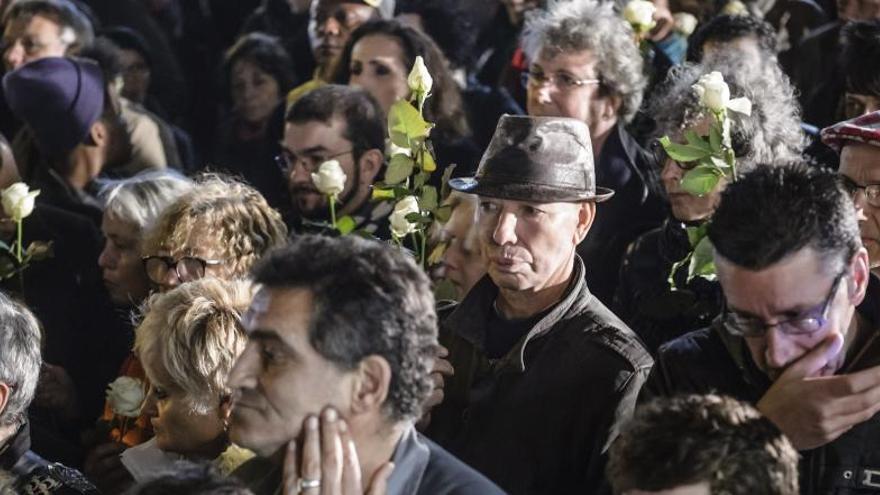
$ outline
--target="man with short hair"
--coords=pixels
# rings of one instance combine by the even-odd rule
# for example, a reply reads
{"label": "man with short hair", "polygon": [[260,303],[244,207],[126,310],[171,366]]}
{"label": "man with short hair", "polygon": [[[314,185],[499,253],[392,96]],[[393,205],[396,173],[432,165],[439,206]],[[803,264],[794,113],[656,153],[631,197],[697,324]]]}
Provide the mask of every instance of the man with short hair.
{"label": "man with short hair", "polygon": [[417,432],[413,426],[431,389],[430,371],[437,349],[437,321],[429,279],[413,260],[395,247],[354,236],[332,237],[307,235],[265,257],[254,270],[255,282],[263,286],[253,301],[244,324],[250,339],[230,374],[228,385],[234,390],[230,434],[236,444],[254,451],[261,458],[247,463],[236,472],[257,494],[278,493],[281,486],[281,462],[287,455],[285,486],[303,494],[338,493],[342,482],[343,493],[359,495],[385,482],[388,495],[435,494],[501,494],[495,486]]}
{"label": "man with short hair", "polygon": [[578,252],[591,266],[586,275],[591,292],[606,304],[610,304],[617,284],[621,260],[627,247],[639,235],[660,225],[665,216],[665,206],[659,195],[650,188],[653,171],[650,156],[625,129],[626,124],[634,117],[640,105],[647,80],[643,72],[643,60],[631,28],[614,10],[613,2],[585,1],[556,2],[546,10],[527,18],[522,43],[530,67],[525,82],[528,91],[527,110],[529,115],[576,118],[588,125],[596,163],[596,185],[615,190],[615,197],[605,205]]}
{"label": "man with short hair", "polygon": [[697,495],[758,493],[768,495],[798,495],[798,455],[788,440],[774,425],[749,404],[727,397],[715,395],[691,395],[656,400],[639,408],[611,449],[607,473],[617,495]]}
{"label": "man with short hair", "polygon": [[377,19],[390,19],[394,17],[396,0],[312,0],[309,14],[308,33],[309,42],[317,66],[312,79],[293,89],[287,94],[287,103],[289,107],[307,93],[331,81],[338,60],[352,32],[366,22]]}
{"label": "man with short hair", "polygon": [[707,232],[715,250],[714,261],[727,308],[711,327],[686,334],[662,347],[644,396],[718,392],[752,403],[789,438],[802,455],[800,484],[802,494],[851,493],[880,488],[880,376],[880,340],[876,331],[880,324],[880,296],[876,279],[870,275],[868,254],[860,242],[856,215],[850,198],[834,172],[801,164],[757,168],[726,187]]}
{"label": "man with short hair", "polygon": [[42,360],[40,354],[41,333],[38,322],[28,310],[0,292],[0,470],[12,475],[15,492],[25,494],[45,494],[49,493],[70,494],[98,494],[97,490],[77,471],[59,464],[49,462],[30,450],[30,430],[27,418],[27,410],[34,397],[35,389],[40,375]]}
{"label": "man with short hair", "polygon": [[608,199],[614,192],[596,185],[588,128],[583,121],[562,118],[505,116],[501,119],[493,139],[480,164],[476,176],[449,180],[453,190],[479,195],[478,238],[488,276],[481,279],[443,321],[441,331],[455,375],[447,378],[442,404],[432,410],[428,434],[511,493],[597,493],[603,486],[606,452],[621,425],[630,415],[638,392],[653,362],[633,332],[590,293],[583,276],[588,267],[574,249],[585,238],[596,216],[596,203]]}
{"label": "man with short hair", "polygon": [[4,27],[2,49],[3,61],[7,71],[13,70],[30,61],[47,57],[59,57],[76,54],[83,48],[91,44],[94,36],[90,22],[73,4],[66,0],[24,0],[13,3],[3,19]]}
{"label": "man with short hair", "polygon": [[311,92],[295,103],[287,112],[281,155],[278,160],[287,178],[292,202],[293,215],[288,222],[291,230],[316,231],[316,222],[329,220],[329,199],[318,190],[312,178],[324,161],[333,160],[338,162],[346,176],[344,190],[338,194],[337,219],[350,214],[355,221],[355,228],[382,239],[391,239],[387,218],[393,208],[388,202],[376,204],[370,201],[372,184],[376,181],[385,161],[384,154],[386,130],[385,117],[377,102],[365,90],[341,85],[326,85]]}

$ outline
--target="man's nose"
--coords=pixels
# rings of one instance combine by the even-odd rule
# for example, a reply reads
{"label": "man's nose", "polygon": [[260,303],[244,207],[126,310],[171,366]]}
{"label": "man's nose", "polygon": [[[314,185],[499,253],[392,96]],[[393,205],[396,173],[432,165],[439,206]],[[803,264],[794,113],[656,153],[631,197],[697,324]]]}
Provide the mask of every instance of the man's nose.
{"label": "man's nose", "polygon": [[501,213],[497,219],[493,235],[493,239],[498,245],[515,244],[517,243],[516,229],[517,219],[515,215],[511,213]]}
{"label": "man's nose", "polygon": [[777,325],[767,329],[765,338],[766,342],[765,357],[767,365],[772,368],[783,369],[793,361],[796,357],[796,345],[792,342],[792,338],[780,330]]}
{"label": "man's nose", "polygon": [[23,47],[19,41],[15,41],[6,51],[3,56],[7,69],[12,70],[17,68],[23,64],[25,55]]}
{"label": "man's nose", "polygon": [[228,386],[232,389],[254,388],[256,384],[255,374],[253,372],[253,359],[252,345],[248,344],[243,352],[236,361],[228,376]]}

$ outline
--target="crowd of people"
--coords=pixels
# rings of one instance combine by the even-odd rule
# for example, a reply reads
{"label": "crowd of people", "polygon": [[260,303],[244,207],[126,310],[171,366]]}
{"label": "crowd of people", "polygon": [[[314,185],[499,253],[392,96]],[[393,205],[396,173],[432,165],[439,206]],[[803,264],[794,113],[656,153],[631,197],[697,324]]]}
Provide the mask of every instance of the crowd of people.
{"label": "crowd of people", "polygon": [[880,493],[880,18],[880,0],[0,0],[2,71],[0,118],[0,494],[490,495],[494,494],[846,495]]}

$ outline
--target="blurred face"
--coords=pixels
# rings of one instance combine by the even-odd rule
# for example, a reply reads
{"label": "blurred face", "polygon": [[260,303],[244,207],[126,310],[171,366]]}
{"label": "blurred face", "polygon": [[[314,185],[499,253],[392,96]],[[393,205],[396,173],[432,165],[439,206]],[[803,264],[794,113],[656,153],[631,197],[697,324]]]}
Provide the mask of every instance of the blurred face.
{"label": "blurred face", "polygon": [[525,13],[540,6],[542,2],[539,0],[501,0],[507,13],[511,24],[518,27],[524,20]]}
{"label": "blurred face", "polygon": [[[818,374],[824,376],[832,374],[841,368],[853,336],[849,332],[855,306],[863,299],[868,275],[866,254],[862,249],[846,267],[831,268],[812,248],[804,248],[770,267],[756,271],[740,268],[717,254],[715,260],[718,277],[726,298],[728,309],[740,318],[759,321],[767,326],[807,315],[821,314],[827,302],[824,324],[817,331],[807,334],[788,334],[782,331],[783,326],[775,325],[765,329],[766,333],[760,337],[744,337],[753,361],[771,380],[776,380],[786,368],[834,334],[838,334],[844,343],[843,349]],[[835,279],[842,273],[842,277],[835,286]]]}
{"label": "blurred face", "polygon": [[234,391],[230,436],[236,444],[252,450],[262,457],[269,457],[285,447],[290,440],[300,438],[302,424],[307,415],[317,415],[325,406],[334,406],[344,418],[351,402],[348,392],[354,389],[352,373],[343,372],[334,364],[319,354],[311,345],[308,332],[313,306],[312,292],[307,289],[263,289],[255,298],[250,309],[250,317],[245,323],[249,336],[248,344],[230,374],[229,382]]}
{"label": "blurred face", "polygon": [[849,119],[857,117],[880,110],[880,97],[874,95],[870,95],[851,93],[847,92],[845,95],[845,108],[846,118]]}
{"label": "blurred face", "polygon": [[448,246],[444,254],[443,261],[445,278],[452,282],[456,288],[460,299],[485,275],[486,271],[479,249],[478,232],[475,222],[479,200],[477,196],[456,191],[452,191],[446,203],[451,206],[452,212],[448,221],[443,228],[443,232],[448,240]]}
{"label": "blurred face", "polygon": [[282,95],[277,81],[268,73],[259,68],[256,64],[246,60],[239,60],[233,64],[231,71],[231,88],[234,113],[246,123],[259,124],[266,122],[281,101]]}
{"label": "blurred face", "polygon": [[341,0],[312,0],[308,30],[310,42],[314,56],[318,64],[323,67],[330,65],[339,57],[352,31],[372,18],[376,13],[375,8],[359,3],[352,3]]}
{"label": "blurred face", "polygon": [[724,56],[727,53],[738,53],[740,59],[749,66],[754,67],[759,67],[767,56],[760,47],[758,39],[753,36],[745,36],[726,41],[707,41],[703,47],[703,61],[708,62],[718,55]]}
{"label": "blurred face", "polygon": [[360,173],[352,153],[352,143],[343,136],[346,124],[342,119],[334,118],[328,123],[313,121],[300,124],[292,123],[286,124],[284,138],[281,144],[288,167],[288,183],[294,210],[304,217],[311,219],[329,218],[329,207],[327,197],[319,192],[312,181],[311,173],[316,172],[321,163],[331,158],[339,162],[346,176],[346,184],[344,190],[339,195],[339,203],[345,205],[360,185]]}
{"label": "blurred face", "polygon": [[514,291],[536,291],[563,283],[570,278],[576,245],[584,238],[594,217],[596,207],[591,203],[535,203],[484,197],[480,197],[478,226],[481,254],[488,273],[496,285],[503,289]]}
{"label": "blurred face", "polygon": [[349,85],[362,88],[375,97],[385,114],[396,101],[406,98],[410,92],[407,81],[408,70],[403,61],[405,56],[399,43],[392,37],[385,35],[372,35],[360,39],[352,48]]}
{"label": "blurred face", "polygon": [[[205,263],[204,277],[213,277],[221,279],[226,279],[232,277],[232,270],[231,265],[234,260],[224,259],[224,254],[220,247],[222,241],[217,238],[210,226],[196,225],[190,231],[188,236],[182,245],[168,250],[161,250],[157,253],[148,253],[148,255],[167,256],[177,260],[185,256],[211,261],[216,261],[220,263]],[[166,292],[185,282],[180,280],[175,267],[169,267],[165,273],[157,280],[151,280],[158,288],[160,292]]]}
{"label": "blurred face", "polygon": [[97,263],[101,269],[104,283],[114,304],[121,306],[137,305],[148,295],[150,286],[149,281],[144,271],[140,254],[141,232],[135,225],[120,220],[114,216],[104,213],[101,228],[106,241]]}
{"label": "blurred face", "polygon": [[40,15],[36,15],[28,20],[18,19],[8,23],[3,33],[4,63],[7,70],[15,69],[28,62],[47,57],[63,57],[68,47],[73,40],[67,41],[62,40],[62,30],[58,23]]}
{"label": "blurred face", "polygon": [[[855,142],[851,142],[843,147],[840,157],[839,173],[854,184],[862,187],[872,184],[880,184],[880,147]],[[862,242],[868,251],[872,269],[880,266],[880,207],[870,205],[863,190],[858,190],[853,196],[857,212]]]}
{"label": "blurred face", "polygon": [[848,21],[865,21],[880,18],[880,0],[837,0],[838,16],[841,20]]}
{"label": "blurred face", "polygon": [[[704,220],[711,216],[720,201],[720,195],[727,183],[724,178],[712,192],[701,197],[691,195],[681,187],[681,181],[687,172],[683,167],[692,166],[691,162],[683,165],[665,155],[660,147],[656,149],[658,155],[663,161],[663,167],[661,171],[661,180],[665,191],[668,197],[674,218],[683,222],[696,222]],[[706,118],[692,129],[700,135],[707,135],[711,124],[710,118]],[[684,138],[680,135],[672,137],[674,142],[683,142]]]}
{"label": "blurred face", "polygon": [[141,55],[136,50],[122,49],[120,52],[120,59],[124,84],[122,91],[122,96],[137,103],[143,104],[146,98],[150,83],[151,73],[149,66]]}
{"label": "blurred face", "polygon": [[225,428],[227,406],[221,406],[221,398],[217,397],[213,403],[207,405],[207,412],[203,413],[194,411],[186,391],[174,383],[159,359],[158,350],[140,357],[151,385],[141,411],[151,422],[158,448],[164,451],[177,453],[190,457],[201,457],[214,458],[222,452],[226,442]]}
{"label": "blurred face", "polygon": [[602,112],[608,98],[600,95],[599,83],[587,82],[577,85],[578,81],[593,81],[599,78],[594,55],[589,51],[552,54],[543,49],[537,58],[529,67],[530,74],[552,78],[541,83],[530,77],[527,89],[527,109],[530,116],[570,117],[585,122],[591,130],[591,136],[595,136]]}
{"label": "blurred face", "polygon": [[656,491],[632,490],[624,492],[623,495],[711,495],[712,492],[708,483],[704,481],[704,483],[680,486],[671,489]]}

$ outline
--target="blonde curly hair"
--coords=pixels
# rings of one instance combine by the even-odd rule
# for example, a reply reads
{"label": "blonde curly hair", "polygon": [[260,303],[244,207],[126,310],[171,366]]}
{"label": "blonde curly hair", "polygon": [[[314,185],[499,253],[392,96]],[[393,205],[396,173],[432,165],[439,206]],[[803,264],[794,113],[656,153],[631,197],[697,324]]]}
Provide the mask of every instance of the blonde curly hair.
{"label": "blonde curly hair", "polygon": [[204,414],[217,404],[217,400],[230,394],[227,384],[227,377],[235,361],[245,348],[247,337],[241,321],[255,292],[255,286],[245,280],[225,281],[214,278],[206,278],[183,284],[168,292],[154,294],[142,307],[143,318],[136,330],[134,350],[146,367],[157,363],[164,368],[173,383],[164,385],[175,385],[184,390],[194,412]]}
{"label": "blonde curly hair", "polygon": [[[142,255],[155,255],[161,251],[167,251],[173,255],[194,250],[193,241],[216,248],[226,262],[224,266],[227,278],[241,278],[246,276],[254,262],[270,249],[285,244],[288,232],[280,214],[268,205],[265,199],[257,190],[231,177],[215,174],[204,174],[196,179],[195,187],[166,208],[157,220],[145,239]],[[208,232],[209,238],[190,239],[194,232]]]}

